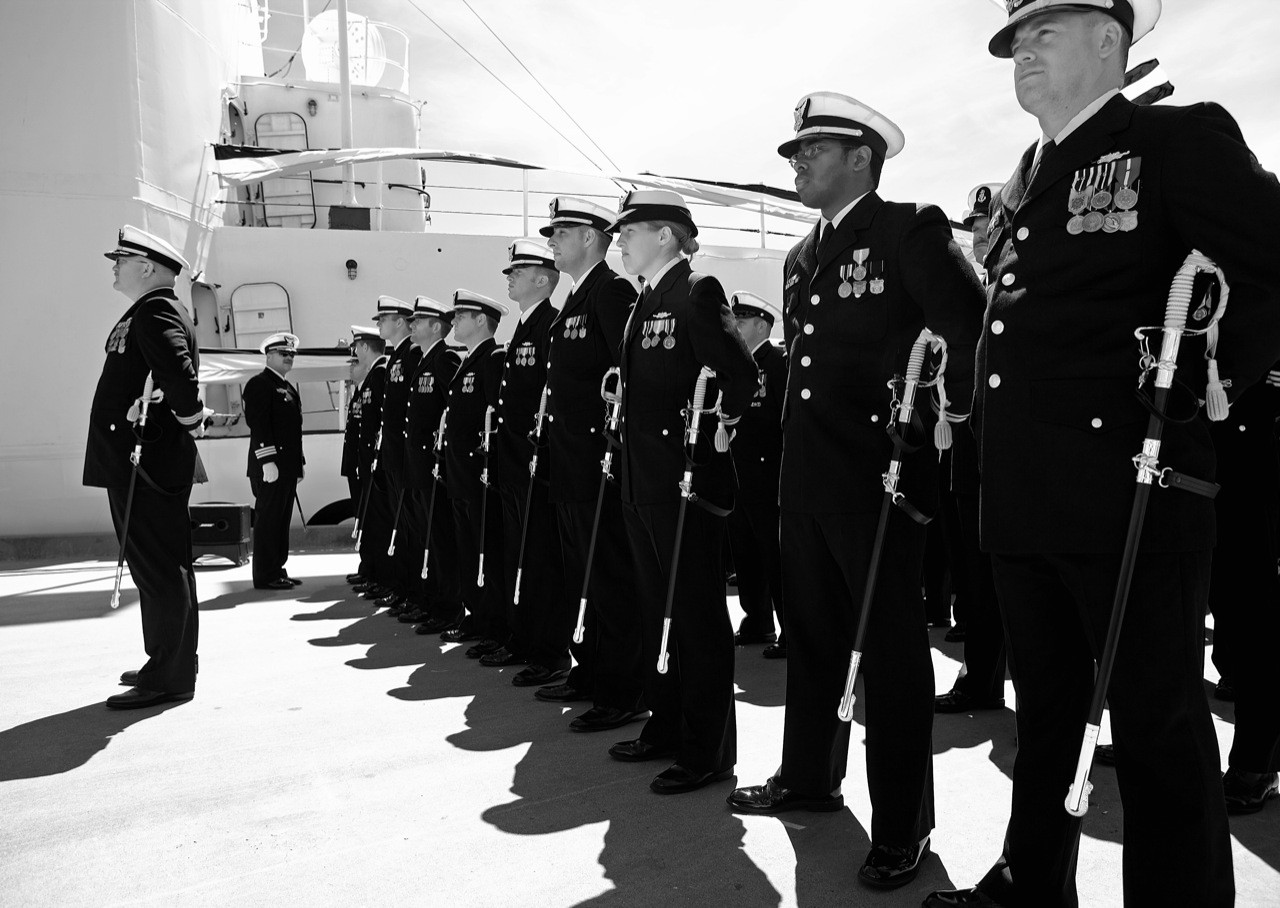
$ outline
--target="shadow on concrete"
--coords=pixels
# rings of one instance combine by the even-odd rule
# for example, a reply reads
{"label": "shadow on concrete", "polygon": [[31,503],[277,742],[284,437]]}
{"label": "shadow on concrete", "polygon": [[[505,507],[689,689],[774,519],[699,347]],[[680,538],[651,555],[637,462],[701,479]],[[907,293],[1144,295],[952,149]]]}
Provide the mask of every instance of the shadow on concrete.
{"label": "shadow on concrete", "polygon": [[741,691],[736,696],[737,701],[763,707],[780,707],[785,706],[787,665],[786,659],[771,660],[762,657],[764,647],[759,645],[735,647],[735,682]]}
{"label": "shadow on concrete", "polygon": [[172,702],[138,710],[109,710],[100,701],[59,714],[35,720],[0,732],[0,782],[56,775],[78,768],[107,747],[113,737],[135,723],[155,716],[182,703]]}

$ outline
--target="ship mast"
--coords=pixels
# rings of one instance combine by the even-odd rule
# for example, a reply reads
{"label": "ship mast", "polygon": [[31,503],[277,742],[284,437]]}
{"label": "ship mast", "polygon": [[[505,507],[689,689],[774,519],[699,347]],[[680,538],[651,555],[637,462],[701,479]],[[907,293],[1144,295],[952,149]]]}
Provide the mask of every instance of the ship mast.
{"label": "ship mast", "polygon": [[[340,87],[340,115],[342,148],[353,148],[353,127],[348,42],[348,0],[338,0],[338,36]],[[344,205],[354,207],[358,205],[355,190],[354,163],[347,163],[343,168]]]}

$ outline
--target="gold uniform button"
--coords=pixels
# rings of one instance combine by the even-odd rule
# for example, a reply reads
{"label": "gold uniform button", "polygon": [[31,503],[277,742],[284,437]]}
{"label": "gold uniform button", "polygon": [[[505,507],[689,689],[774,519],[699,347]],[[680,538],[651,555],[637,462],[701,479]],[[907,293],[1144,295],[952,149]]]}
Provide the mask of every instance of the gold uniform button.
{"label": "gold uniform button", "polygon": [[988,377],[988,384],[990,388],[994,389],[999,387],[1001,383],[1001,378],[999,374],[993,373]]}
{"label": "gold uniform button", "polygon": [[802,399],[808,400],[811,396],[811,390],[807,389],[802,389],[801,394]]}
{"label": "gold uniform button", "polygon": [[1012,273],[1007,273],[1002,276],[1001,281],[1002,285],[1007,287],[1013,284],[1017,277]]}
{"label": "gold uniform button", "polygon": [[874,414],[870,417],[872,423],[878,423],[879,419],[878,415]]}
{"label": "gold uniform button", "polygon": [[811,324],[806,324],[803,330],[806,335],[811,335],[814,331],[814,326]]}
{"label": "gold uniform button", "polygon": [[1096,417],[1091,420],[1091,426],[1095,429],[1099,429],[1103,426],[1103,422],[1101,418]]}
{"label": "gold uniform button", "polygon": [[990,328],[992,333],[998,335],[1003,333],[1004,329],[1004,323],[1000,320],[994,320],[991,324]]}
{"label": "gold uniform button", "polygon": [[1017,239],[1021,241],[1026,240],[1029,235],[1029,230],[1027,227],[1023,227],[1018,230],[1017,235]]}
{"label": "gold uniform button", "polygon": [[807,367],[811,364],[811,357],[807,355],[802,357],[801,362],[802,366]]}
{"label": "gold uniform button", "polygon": [[820,294],[813,294],[811,297],[811,304],[815,305],[819,304],[820,300]]}

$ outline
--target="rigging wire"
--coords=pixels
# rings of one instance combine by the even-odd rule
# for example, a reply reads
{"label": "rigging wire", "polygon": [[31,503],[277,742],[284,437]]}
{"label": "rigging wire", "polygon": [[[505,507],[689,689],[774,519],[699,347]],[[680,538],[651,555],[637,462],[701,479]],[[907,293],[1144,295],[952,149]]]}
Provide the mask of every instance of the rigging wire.
{"label": "rigging wire", "polygon": [[[273,78],[283,73],[287,75],[291,68],[294,61],[301,49],[301,42],[296,50],[291,54],[286,62],[275,71],[266,76],[266,78]],[[333,0],[326,0],[325,5],[317,16],[327,11]],[[304,22],[304,30],[307,23]]]}
{"label": "rigging wire", "polygon": [[409,5],[417,11],[503,87],[540,119],[594,167],[599,170],[604,169],[589,155],[531,105],[525,99],[488,67],[429,15],[413,0],[405,0]]}
{"label": "rigging wire", "polygon": [[463,4],[502,46],[511,56],[573,124],[602,155],[614,170],[622,170],[608,154],[558,100],[517,55],[480,15],[467,0],[460,0]]}

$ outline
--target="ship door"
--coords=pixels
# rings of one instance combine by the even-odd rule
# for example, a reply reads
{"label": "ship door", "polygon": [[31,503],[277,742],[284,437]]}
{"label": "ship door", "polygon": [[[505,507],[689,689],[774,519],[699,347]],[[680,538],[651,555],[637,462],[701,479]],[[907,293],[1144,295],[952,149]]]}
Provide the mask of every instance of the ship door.
{"label": "ship door", "polygon": [[[269,227],[313,228],[316,222],[315,202],[311,173],[263,180],[258,185],[257,202],[261,203],[265,224]],[[303,151],[309,148],[306,122],[299,114],[290,112],[276,112],[261,114],[255,121],[256,142],[259,146],[294,151]]]}
{"label": "ship door", "polygon": [[263,341],[272,334],[279,332],[293,332],[289,295],[283,286],[274,282],[242,284],[231,293],[231,310],[234,344],[236,348],[257,350]]}

